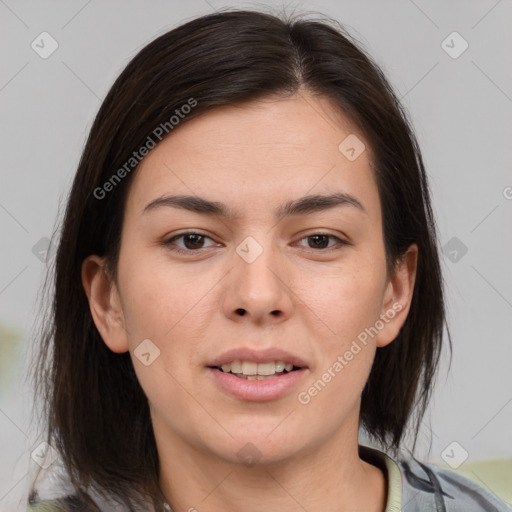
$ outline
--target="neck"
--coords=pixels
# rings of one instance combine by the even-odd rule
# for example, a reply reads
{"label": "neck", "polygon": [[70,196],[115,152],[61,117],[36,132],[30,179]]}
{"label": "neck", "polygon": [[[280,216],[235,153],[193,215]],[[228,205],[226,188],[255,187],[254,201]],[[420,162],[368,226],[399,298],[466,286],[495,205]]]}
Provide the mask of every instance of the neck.
{"label": "neck", "polygon": [[261,512],[273,509],[282,512],[295,512],[302,509],[311,512],[334,510],[341,512],[352,512],[359,509],[368,512],[384,512],[386,500],[386,480],[381,470],[359,458],[357,428],[348,440],[341,431],[331,439],[304,449],[278,461],[250,466],[234,463],[205,450],[198,450],[171,435],[156,440],[160,457],[160,486],[173,512],[238,512],[242,504],[245,512]]}

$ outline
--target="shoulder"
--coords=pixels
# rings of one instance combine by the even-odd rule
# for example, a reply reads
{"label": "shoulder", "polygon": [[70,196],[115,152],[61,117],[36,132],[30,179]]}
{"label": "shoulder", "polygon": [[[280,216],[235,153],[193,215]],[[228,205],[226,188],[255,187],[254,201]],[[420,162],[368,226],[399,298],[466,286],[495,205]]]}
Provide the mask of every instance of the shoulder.
{"label": "shoulder", "polygon": [[411,458],[394,461],[399,466],[402,477],[402,494],[403,512],[425,511],[430,509],[442,512],[512,512],[512,507],[485,488],[453,471],[431,464],[423,463],[415,459]]}
{"label": "shoulder", "polygon": [[115,501],[104,491],[99,491],[95,486],[89,486],[79,490],[73,483],[62,462],[61,457],[58,458],[46,468],[39,467],[33,476],[29,491],[26,496],[26,512],[125,512],[125,508]]}
{"label": "shoulder", "polygon": [[92,500],[80,498],[77,494],[71,494],[55,499],[40,499],[36,493],[34,493],[30,496],[27,511],[28,512],[99,512],[100,510],[92,501]]}
{"label": "shoulder", "polygon": [[423,463],[411,456],[394,459],[384,452],[372,447],[360,445],[359,452],[361,457],[368,462],[380,467],[386,474],[388,485],[388,498],[385,512],[512,512],[512,507],[487,489],[453,471],[431,464]]}

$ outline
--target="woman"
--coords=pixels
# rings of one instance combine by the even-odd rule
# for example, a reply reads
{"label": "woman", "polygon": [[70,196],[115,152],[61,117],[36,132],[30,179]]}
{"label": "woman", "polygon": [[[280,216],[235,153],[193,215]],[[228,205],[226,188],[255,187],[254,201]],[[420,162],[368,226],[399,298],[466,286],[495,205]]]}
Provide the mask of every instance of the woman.
{"label": "woman", "polygon": [[[43,336],[36,381],[47,403],[48,443],[60,456],[35,483],[28,509],[34,510],[127,510],[217,511],[221,510],[342,511],[511,510],[497,497],[454,473],[397,454],[408,427],[417,436],[438,364],[445,318],[441,275],[426,174],[418,145],[399,102],[379,68],[334,23],[284,20],[259,12],[233,11],[201,17],[166,33],[142,49],[116,80],[94,122],[71,190],[57,254],[53,310]],[[41,488],[49,477],[59,478],[63,496],[54,493],[46,502]],[[360,427],[385,451],[359,445]]]}

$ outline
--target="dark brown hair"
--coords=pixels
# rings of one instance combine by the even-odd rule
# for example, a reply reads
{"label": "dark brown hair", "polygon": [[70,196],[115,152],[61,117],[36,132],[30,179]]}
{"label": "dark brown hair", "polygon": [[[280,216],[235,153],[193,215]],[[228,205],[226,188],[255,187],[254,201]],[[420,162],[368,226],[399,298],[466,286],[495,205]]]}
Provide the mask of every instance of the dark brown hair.
{"label": "dark brown hair", "polygon": [[[126,193],[136,170],[125,166],[135,151],[147,144],[158,126],[166,126],[172,137],[171,117],[192,98],[196,105],[179,121],[180,125],[219,106],[237,104],[271,95],[289,96],[304,89],[332,100],[357,127],[370,145],[382,209],[383,231],[389,273],[411,243],[418,244],[419,256],[414,294],[408,318],[395,341],[378,351],[362,397],[361,426],[388,451],[397,449],[415,412],[413,428],[415,440],[429,399],[441,349],[445,312],[441,273],[426,173],[418,145],[403,108],[381,70],[340,25],[332,20],[278,17],[260,12],[232,10],[200,17],[169,31],[143,48],[118,77],[102,104],[91,129],[68,200],[55,262],[55,277],[51,308],[43,326],[35,380],[45,405],[44,415],[48,428],[48,442],[61,452],[67,469],[78,489],[94,484],[132,509],[140,496],[158,495],[158,458],[146,396],[138,383],[129,354],[114,354],[106,346],[95,327],[81,280],[81,263],[90,254],[105,256],[115,279]],[[112,181],[113,174],[123,167],[122,179]]]}

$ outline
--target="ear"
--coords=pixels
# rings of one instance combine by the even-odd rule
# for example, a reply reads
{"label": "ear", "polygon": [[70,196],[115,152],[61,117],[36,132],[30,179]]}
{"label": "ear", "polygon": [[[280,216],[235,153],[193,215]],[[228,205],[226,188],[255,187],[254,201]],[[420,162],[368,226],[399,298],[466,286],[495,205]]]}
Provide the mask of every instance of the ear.
{"label": "ear", "polygon": [[117,287],[107,270],[105,259],[96,255],[92,255],[83,260],[81,272],[82,283],[87,296],[92,317],[95,324],[104,342],[113,352],[120,353],[127,352],[129,348],[123,313]]}
{"label": "ear", "polygon": [[376,347],[383,347],[389,344],[396,338],[408,315],[412,300],[417,269],[418,249],[417,244],[412,244],[401,258],[396,263],[394,272],[386,286],[380,319],[384,326],[379,332],[376,337]]}

